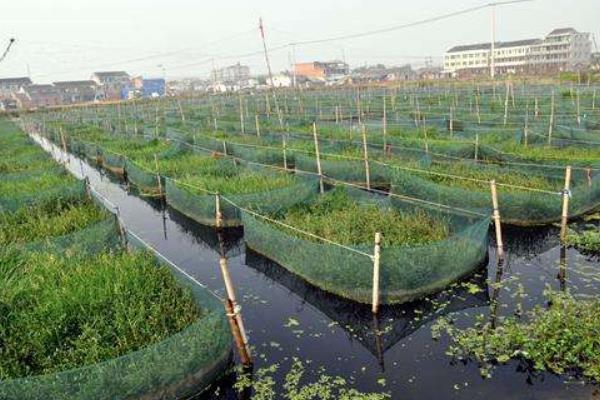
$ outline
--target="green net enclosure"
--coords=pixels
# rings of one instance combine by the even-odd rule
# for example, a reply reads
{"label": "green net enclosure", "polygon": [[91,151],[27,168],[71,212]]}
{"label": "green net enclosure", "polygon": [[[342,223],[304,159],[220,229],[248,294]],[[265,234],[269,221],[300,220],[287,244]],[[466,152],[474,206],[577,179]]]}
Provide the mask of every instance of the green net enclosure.
{"label": "green net enclosure", "polygon": [[[382,219],[384,242],[381,253],[381,303],[386,304],[404,303],[440,290],[450,283],[473,272],[481,265],[487,255],[487,235],[490,218],[473,214],[465,216],[441,208],[370,194],[354,189],[344,189],[355,205],[346,205],[356,211],[365,206],[369,214],[384,212]],[[328,232],[341,241],[349,241],[340,244],[316,239],[289,227],[265,219],[251,212],[242,212],[245,234],[245,240],[249,248],[265,256],[315,286],[344,298],[363,303],[370,303],[372,299],[373,269],[373,242],[369,243],[365,237],[354,241],[351,234],[345,238],[339,236],[341,232],[364,232],[366,222],[358,220],[341,221],[342,214],[334,214],[333,225],[321,229],[320,233],[328,237]],[[431,240],[421,243],[416,239],[420,234],[406,236],[397,242],[392,238],[399,233],[389,232],[386,239],[385,225],[389,224],[388,215],[393,215],[401,221],[413,224],[413,228],[420,229],[427,223],[439,226],[440,232]],[[314,208],[317,219],[328,212],[307,202],[305,210]],[[312,226],[307,219],[304,226]],[[279,215],[281,221],[287,220]],[[365,218],[371,218],[359,212]]]}
{"label": "green net enclosure", "polygon": [[[288,179],[290,183],[284,186],[263,191],[254,191],[250,189],[256,175],[243,173],[239,177],[242,184],[247,187],[242,191],[225,191],[222,195],[220,206],[223,219],[223,227],[235,227],[242,226],[242,222],[239,207],[248,208],[263,213],[270,213],[286,209],[313,196],[317,192],[318,182],[314,179],[300,176]],[[176,180],[166,179],[166,196],[167,204],[188,217],[204,225],[216,226],[216,198],[214,186],[207,191],[199,189]],[[245,166],[247,170],[255,170],[257,175],[266,177],[283,174],[282,173],[270,172],[258,167]],[[230,160],[220,160],[222,164],[232,165]],[[239,173],[243,166],[233,168]]]}
{"label": "green net enclosure", "polygon": [[[176,399],[185,398],[200,393],[225,372],[231,360],[231,343],[229,329],[223,310],[223,306],[219,300],[204,288],[191,282],[177,271],[172,269],[181,283],[191,289],[195,300],[203,312],[200,318],[182,331],[158,343],[118,358],[72,370],[51,374],[4,381],[0,381],[0,398],[8,400],[27,400],[50,399],[64,400],[138,399]],[[135,236],[130,235],[129,243],[137,246]]]}

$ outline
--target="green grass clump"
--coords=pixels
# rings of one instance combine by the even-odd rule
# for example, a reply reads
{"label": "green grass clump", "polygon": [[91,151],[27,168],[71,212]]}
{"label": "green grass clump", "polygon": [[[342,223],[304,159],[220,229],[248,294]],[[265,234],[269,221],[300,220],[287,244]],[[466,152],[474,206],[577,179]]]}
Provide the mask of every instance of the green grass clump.
{"label": "green grass clump", "polygon": [[568,245],[576,248],[586,253],[600,254],[600,232],[596,229],[592,230],[585,230],[581,232],[570,231],[567,236],[566,241]]}
{"label": "green grass clump", "polygon": [[191,293],[178,285],[167,268],[158,266],[150,253],[97,254],[88,258],[66,258],[44,253],[16,254],[4,254],[0,266],[0,380],[54,373],[88,365],[115,358],[157,343],[182,330],[201,317],[202,313],[196,306]]}
{"label": "green grass clump", "polygon": [[453,355],[464,358],[471,357],[481,360],[505,362],[513,358],[521,358],[529,361],[536,370],[546,370],[559,374],[570,372],[580,372],[586,377],[600,382],[600,309],[600,299],[588,301],[578,300],[567,294],[551,294],[550,299],[552,304],[550,308],[537,307],[529,313],[529,321],[525,322],[512,318],[506,320],[494,330],[484,327],[488,331],[484,334],[480,328],[470,328],[464,331],[455,331],[451,334],[455,343],[451,349]]}
{"label": "green grass clump", "polygon": [[44,191],[48,191],[67,184],[76,182],[76,179],[65,173],[61,174],[57,174],[56,171],[51,171],[38,174],[25,175],[23,179],[13,179],[0,182],[0,197],[13,198],[29,195],[34,195]]}
{"label": "green grass clump", "polygon": [[361,203],[353,200],[343,188],[338,188],[318,198],[314,204],[305,204],[291,208],[280,220],[284,223],[305,230],[316,235],[344,245],[361,245],[373,243],[376,231],[382,233],[385,246],[416,246],[446,239],[450,234],[450,227],[443,221],[437,220],[423,211],[403,212],[389,206],[381,206],[374,203]]}
{"label": "green grass clump", "polygon": [[65,235],[82,229],[94,223],[99,222],[106,218],[106,213],[91,204],[51,204],[51,207],[40,207],[22,208],[14,213],[0,213],[0,246],[18,243],[26,243],[47,238]]}
{"label": "green grass clump", "polygon": [[181,180],[185,183],[202,188],[211,192],[217,192],[223,194],[236,194],[240,195],[257,193],[262,192],[285,188],[297,183],[292,176],[284,173],[278,174],[266,174],[244,170],[233,176],[216,176],[194,175],[188,176]]}

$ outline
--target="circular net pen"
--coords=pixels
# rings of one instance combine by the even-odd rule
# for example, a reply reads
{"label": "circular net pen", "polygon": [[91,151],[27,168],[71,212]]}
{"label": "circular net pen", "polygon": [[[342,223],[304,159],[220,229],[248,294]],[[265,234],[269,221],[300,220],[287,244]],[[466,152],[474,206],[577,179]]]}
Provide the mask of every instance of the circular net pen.
{"label": "circular net pen", "polygon": [[[491,217],[475,214],[462,215],[447,208],[386,196],[374,195],[354,188],[345,188],[347,195],[360,206],[374,207],[378,210],[393,210],[406,216],[415,216],[442,224],[448,233],[444,237],[421,244],[385,244],[386,233],[383,231],[384,243],[381,250],[379,295],[381,304],[396,304],[408,302],[438,291],[455,281],[472,273],[480,266],[487,256],[488,230]],[[370,304],[373,298],[374,266],[373,243],[341,244],[282,223],[279,216],[265,217],[249,210],[243,210],[242,215],[247,247],[279,264],[283,268],[300,277],[312,285],[341,297],[361,303]],[[359,230],[363,229],[360,220],[352,224]],[[310,201],[305,206],[312,207]]]}

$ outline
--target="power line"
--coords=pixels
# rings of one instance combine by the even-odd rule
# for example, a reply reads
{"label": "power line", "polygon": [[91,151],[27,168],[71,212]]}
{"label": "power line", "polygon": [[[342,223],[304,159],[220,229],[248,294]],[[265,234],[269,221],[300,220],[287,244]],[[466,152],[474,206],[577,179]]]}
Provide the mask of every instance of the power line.
{"label": "power line", "polygon": [[513,0],[509,1],[505,1],[488,3],[483,5],[468,8],[413,22],[386,28],[384,28],[358,33],[336,36],[327,38],[293,42],[289,45],[300,45],[315,44],[334,41],[352,39],[370,36],[399,30],[417,26],[431,23],[446,19],[452,18],[458,16],[468,14],[488,8],[492,7],[519,3],[535,1],[536,0]]}

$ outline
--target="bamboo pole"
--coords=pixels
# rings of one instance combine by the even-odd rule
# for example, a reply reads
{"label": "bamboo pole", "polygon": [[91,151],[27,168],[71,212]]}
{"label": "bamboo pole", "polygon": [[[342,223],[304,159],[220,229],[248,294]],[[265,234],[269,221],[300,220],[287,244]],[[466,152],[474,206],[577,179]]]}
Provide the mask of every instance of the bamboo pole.
{"label": "bamboo pole", "polygon": [[555,95],[554,91],[552,91],[551,102],[551,110],[549,126],[548,135],[548,144],[551,145],[552,141],[552,136],[554,127],[555,109]]}
{"label": "bamboo pole", "polygon": [[[224,281],[227,297],[225,301],[226,314],[228,318],[236,346],[243,365],[247,367],[252,364],[251,352],[241,313],[241,308],[237,303],[235,291],[229,270],[223,242],[222,234],[220,231],[217,233],[220,246],[220,255],[219,264],[222,276]],[[216,194],[216,217],[218,227],[223,225],[223,218],[220,207],[220,195]]]}
{"label": "bamboo pole", "polygon": [[385,92],[384,90],[383,103],[383,121],[382,119],[383,127],[383,148],[384,154],[385,154],[387,146],[387,104]]}
{"label": "bamboo pole", "polygon": [[255,119],[256,133],[259,138],[261,136],[260,127],[259,117],[258,114],[255,114]]}
{"label": "bamboo pole", "polygon": [[504,119],[503,123],[504,127],[506,127],[508,120],[508,110],[509,100],[510,86],[508,81],[506,81],[506,93],[504,107]]}
{"label": "bamboo pole", "polygon": [[319,181],[320,193],[324,193],[324,188],[323,177],[320,159],[319,145],[318,138],[317,130],[316,126],[316,122],[313,122],[313,132],[314,142],[316,161],[317,165],[317,169],[319,177]]}
{"label": "bamboo pole", "polygon": [[539,120],[540,114],[539,101],[537,95],[535,98],[535,109],[534,113],[536,121]]}
{"label": "bamboo pole", "polygon": [[478,125],[481,125],[481,121],[480,104],[480,98],[479,89],[476,96],[476,109]]}
{"label": "bamboo pole", "polygon": [[285,137],[283,137],[282,140],[283,159],[283,162],[284,170],[288,171],[287,152],[287,146]]}
{"label": "bamboo pole", "polygon": [[568,213],[570,194],[570,188],[572,173],[572,167],[567,165],[565,173],[565,185],[562,196],[562,207],[561,224],[560,239],[562,244],[565,244],[567,234],[568,220]]}
{"label": "bamboo pole", "polygon": [[363,149],[365,168],[366,187],[370,190],[371,189],[370,180],[370,169],[368,155],[368,148],[366,130],[366,126],[363,124],[361,129],[362,133]]}
{"label": "bamboo pole", "polygon": [[475,143],[474,156],[474,160],[477,161],[478,161],[479,149],[479,134],[477,133],[475,137]]}
{"label": "bamboo pole", "polygon": [[243,101],[241,93],[239,95],[239,109],[241,132],[243,134],[245,134],[245,119],[244,112]]}
{"label": "bamboo pole", "polygon": [[528,143],[529,125],[529,99],[527,99],[526,106],[525,116],[524,131],[524,147],[528,147]]}
{"label": "bamboo pole", "polygon": [[454,113],[452,107],[450,107],[450,111],[449,109],[450,114],[449,125],[450,135],[452,138],[454,131]]}
{"label": "bamboo pole", "polygon": [[496,180],[492,180],[490,183],[491,193],[493,208],[493,217],[495,228],[496,239],[497,245],[497,256],[499,260],[504,260],[504,247],[502,235],[501,223],[501,219],[497,194]]}
{"label": "bamboo pole", "polygon": [[593,182],[592,170],[589,168],[587,168],[586,171],[587,180],[588,184],[588,187],[591,187]]}
{"label": "bamboo pole", "polygon": [[223,217],[221,207],[221,202],[220,195],[218,192],[215,196],[215,225],[218,229],[223,227]]}
{"label": "bamboo pole", "polygon": [[576,114],[577,124],[579,128],[581,125],[581,118],[580,99],[580,94],[578,89],[576,92]]}
{"label": "bamboo pole", "polygon": [[377,232],[375,235],[375,241],[373,261],[373,280],[372,303],[372,313],[376,315],[379,311],[380,299],[380,264],[381,242],[381,233]]}
{"label": "bamboo pole", "polygon": [[181,120],[183,125],[185,126],[186,122],[185,115],[180,101],[178,97],[177,102],[177,104],[179,109]]}
{"label": "bamboo pole", "polygon": [[158,193],[161,198],[163,194],[162,182],[161,182],[159,166],[158,160],[158,156],[155,152],[154,157],[157,183],[159,192]]}
{"label": "bamboo pole", "polygon": [[592,110],[595,110],[596,108],[596,89],[593,90],[592,101]]}

